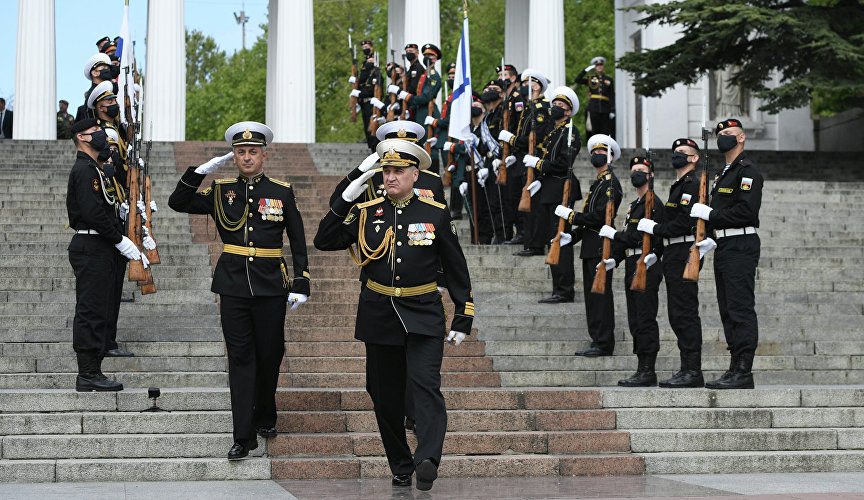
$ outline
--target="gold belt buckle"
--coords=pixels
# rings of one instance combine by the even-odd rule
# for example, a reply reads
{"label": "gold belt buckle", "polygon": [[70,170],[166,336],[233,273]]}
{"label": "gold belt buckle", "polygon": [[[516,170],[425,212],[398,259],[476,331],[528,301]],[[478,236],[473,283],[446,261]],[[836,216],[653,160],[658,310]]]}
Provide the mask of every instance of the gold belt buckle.
{"label": "gold belt buckle", "polygon": [[254,257],[256,254],[256,248],[254,247],[250,247],[248,250],[248,255]]}
{"label": "gold belt buckle", "polygon": [[394,289],[394,296],[399,297],[401,297],[402,293],[402,288],[397,287],[395,288]]}

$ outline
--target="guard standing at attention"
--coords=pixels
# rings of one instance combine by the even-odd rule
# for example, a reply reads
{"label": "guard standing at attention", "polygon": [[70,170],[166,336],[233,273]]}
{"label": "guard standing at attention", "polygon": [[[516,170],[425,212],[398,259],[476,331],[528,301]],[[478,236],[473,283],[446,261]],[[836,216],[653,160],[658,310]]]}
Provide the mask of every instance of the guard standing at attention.
{"label": "guard standing at attention", "polygon": [[[355,204],[355,200],[367,189],[366,180],[374,174],[371,170],[349,184],[321,221],[314,242],[316,248],[327,251],[348,249],[357,264],[363,268],[367,279],[360,293],[354,338],[364,341],[366,348],[366,381],[395,486],[409,486],[413,472],[417,473],[417,489],[429,490],[437,476],[447,424],[445,401],[440,390],[444,341],[459,345],[470,331],[475,311],[467,264],[456,235],[456,228],[445,205],[416,195],[413,187],[421,170],[429,167],[431,161],[423,148],[404,140],[383,140],[377,147],[383,169],[386,196]],[[404,395],[408,378],[411,382],[416,411],[416,430],[418,445],[413,456],[407,442],[404,425]],[[455,305],[455,315],[448,335],[443,300],[433,279],[440,265],[444,270],[450,295]]]}
{"label": "guard standing at attention", "polygon": [[[210,214],[214,219],[221,239],[225,245],[214,272],[211,290],[220,295],[221,323],[226,344],[235,442],[228,454],[229,461],[243,459],[258,446],[256,432],[264,438],[276,436],[276,415],[275,397],[280,365],[285,352],[284,339],[286,300],[292,303],[291,311],[307,300],[310,293],[308,262],[303,222],[290,184],[267,177],[262,170],[267,156],[266,145],[274,138],[271,129],[264,124],[249,121],[235,124],[227,129],[224,139],[234,149],[225,156],[214,158],[198,167],[190,167],[183,175],[169,199],[169,206],[176,211],[193,214]],[[196,192],[207,174],[213,173],[231,157],[240,172],[237,177],[216,180],[202,192]],[[282,255],[283,233],[288,235],[292,258],[292,271],[290,275]]]}

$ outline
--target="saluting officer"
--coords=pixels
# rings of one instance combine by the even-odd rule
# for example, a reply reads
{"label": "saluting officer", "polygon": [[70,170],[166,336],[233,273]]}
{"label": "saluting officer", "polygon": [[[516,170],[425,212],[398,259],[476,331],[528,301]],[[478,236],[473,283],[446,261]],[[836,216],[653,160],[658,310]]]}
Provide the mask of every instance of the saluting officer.
{"label": "saluting officer", "polygon": [[[611,163],[621,155],[620,148],[616,141],[607,135],[595,135],[590,138],[587,145],[591,155],[591,163],[596,173],[596,178],[590,187],[588,196],[583,205],[583,210],[580,214],[565,205],[558,205],[555,210],[555,214],[571,223],[574,228],[570,233],[561,233],[561,247],[582,240],[580,255],[582,260],[583,284],[588,332],[592,342],[588,349],[576,352],[575,355],[588,357],[611,356],[614,350],[614,298],[611,287],[613,270],[616,264],[613,257],[603,261],[603,238],[598,234],[605,222],[606,205],[610,200],[614,202],[613,222],[622,198],[622,191],[619,181],[611,169]],[[601,265],[605,265],[607,272],[606,289],[604,294],[593,294],[591,290],[597,270]]]}
{"label": "saluting officer", "polygon": [[108,149],[107,135],[96,118],[86,118],[75,123],[72,128],[73,137],[77,150],[77,157],[69,176],[66,204],[70,228],[76,231],[68,247],[69,257],[76,279],[76,304],[73,325],[73,348],[76,352],[78,367],[76,390],[80,392],[93,391],[120,391],[124,385],[106,377],[101,370],[101,364],[112,327],[116,330],[117,317],[115,307],[119,302],[117,283],[122,287],[121,264],[124,258],[143,261],[146,268],[148,263],[145,257],[131,240],[123,235],[123,227],[119,214],[120,197],[112,179],[102,170],[98,157],[100,152]]}
{"label": "saluting officer", "polygon": [[755,274],[760,255],[761,242],[757,232],[762,195],[763,177],[744,153],[746,137],[742,122],[737,119],[728,119],[718,123],[715,129],[718,149],[725,155],[726,166],[715,179],[711,192],[710,207],[696,202],[689,215],[708,221],[717,243],[714,261],[715,282],[720,316],[731,357],[730,367],[719,379],[706,383],[706,387],[717,389],[750,389],[754,387],[752,365],[758,342],[758,322],[755,310]]}
{"label": "saluting officer", "polygon": [[[669,321],[677,340],[681,363],[681,369],[669,379],[660,381],[659,386],[666,388],[688,388],[703,387],[704,379],[701,368],[702,330],[699,312],[698,281],[683,280],[683,275],[695,237],[696,226],[695,219],[690,217],[690,210],[699,200],[699,181],[694,174],[701,157],[698,144],[690,138],[679,138],[674,141],[672,147],[672,165],[676,172],[676,181],[671,185],[668,199],[665,205],[665,217],[663,221],[643,220],[639,222],[638,230],[661,237],[663,243],[662,268],[666,283],[668,315]],[[713,240],[708,238],[699,243],[701,257],[713,244]],[[700,269],[703,263],[700,259]]]}
{"label": "saluting officer", "polygon": [[[590,136],[594,134],[606,134],[614,137],[615,131],[615,95],[613,79],[604,73],[606,58],[599,56],[592,59],[591,64],[579,73],[574,83],[588,86],[588,103],[587,110],[586,133]],[[592,70],[596,71],[594,75],[588,77],[588,72]]]}
{"label": "saluting officer", "polygon": [[[225,156],[214,158],[198,167],[188,167],[169,199],[169,206],[176,211],[193,214],[209,214],[214,218],[220,237],[225,245],[214,272],[211,290],[219,295],[222,327],[227,349],[235,443],[228,454],[229,461],[242,459],[258,446],[256,432],[264,438],[276,436],[276,417],[275,396],[280,366],[284,352],[284,333],[287,299],[294,309],[307,300],[310,293],[308,262],[303,222],[290,184],[266,176],[262,170],[267,156],[266,145],[274,138],[271,129],[264,124],[248,121],[235,124],[227,129],[224,140],[234,149]],[[239,171],[238,177],[216,180],[205,190],[196,192],[205,177],[232,157]],[[288,235],[292,258],[291,275],[282,256],[283,233]]]}
{"label": "saluting officer", "polygon": [[[355,201],[367,188],[366,181],[372,174],[371,170],[350,183],[322,220],[314,241],[316,248],[326,251],[350,249],[355,262],[364,269],[367,279],[360,294],[354,337],[366,343],[367,389],[372,399],[381,437],[392,473],[394,485],[410,485],[412,472],[417,472],[417,489],[429,490],[437,476],[447,422],[445,402],[440,390],[442,360],[446,329],[446,319],[442,299],[432,278],[441,264],[447,280],[450,295],[455,304],[455,314],[447,340],[457,346],[471,330],[474,308],[467,265],[456,235],[456,228],[445,205],[428,198],[416,197],[413,186],[420,174],[432,161],[423,149],[407,140],[383,140],[377,147],[383,168],[386,196],[354,205]],[[413,456],[407,442],[404,427],[404,397],[407,378],[411,380],[416,410],[417,448]]]}
{"label": "saluting officer", "polygon": [[[663,250],[659,236],[651,238],[650,252],[644,256],[644,262],[646,269],[645,289],[640,291],[631,290],[638,263],[643,258],[643,235],[637,228],[640,220],[646,216],[646,198],[654,172],[654,163],[644,157],[638,156],[631,159],[631,184],[636,190],[637,197],[630,205],[621,231],[616,231],[613,227],[604,225],[599,234],[603,237],[612,239],[616,262],[625,261],[625,294],[627,306],[628,324],[633,342],[633,352],[638,358],[637,370],[631,377],[618,381],[618,386],[633,387],[642,387],[653,386],[657,384],[655,365],[657,354],[659,350],[659,328],[657,320],[659,286],[662,279],[661,265],[656,263]],[[654,195],[650,219],[656,222],[662,222],[664,218],[663,201]]]}

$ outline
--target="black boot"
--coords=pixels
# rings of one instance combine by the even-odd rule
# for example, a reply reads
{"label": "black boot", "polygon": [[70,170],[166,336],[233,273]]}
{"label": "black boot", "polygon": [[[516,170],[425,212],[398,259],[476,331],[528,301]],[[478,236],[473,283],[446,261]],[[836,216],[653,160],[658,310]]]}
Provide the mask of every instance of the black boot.
{"label": "black boot", "polygon": [[101,391],[118,391],[123,390],[123,385],[115,381],[109,379],[102,374],[100,366],[101,362],[97,355],[88,353],[77,353],[79,372],[76,381],[76,391],[80,392]]}
{"label": "black boot", "polygon": [[730,364],[728,369],[717,379],[713,381],[710,381],[705,384],[706,388],[716,388],[715,384],[728,381],[732,376],[739,356],[733,354],[730,358]]}
{"label": "black boot", "polygon": [[681,370],[675,374],[672,378],[659,382],[659,386],[665,388],[695,388],[704,386],[704,380],[701,368],[701,351],[696,351],[692,352],[681,352],[680,356],[681,360]]}
{"label": "black boot", "polygon": [[638,362],[637,371],[630,377],[626,379],[618,381],[618,386],[629,387],[649,387],[657,385],[657,379],[655,371],[655,364],[657,353],[649,353],[647,354],[637,353]]}
{"label": "black boot", "polygon": [[741,353],[735,360],[732,374],[724,380],[723,377],[708,384],[705,386],[714,389],[754,389],[754,382],[752,374],[752,366],[754,357],[754,353]]}

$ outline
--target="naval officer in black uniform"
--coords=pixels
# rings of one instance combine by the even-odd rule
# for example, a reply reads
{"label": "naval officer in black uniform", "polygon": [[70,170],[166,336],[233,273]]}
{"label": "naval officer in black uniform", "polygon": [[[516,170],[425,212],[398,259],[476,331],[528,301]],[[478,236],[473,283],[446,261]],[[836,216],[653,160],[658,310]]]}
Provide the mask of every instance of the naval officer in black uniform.
{"label": "naval officer in black uniform", "polygon": [[[263,437],[275,437],[276,412],[275,397],[280,365],[284,354],[284,329],[287,299],[293,310],[308,299],[310,289],[307,254],[303,224],[290,184],[267,177],[262,171],[267,155],[266,146],[273,138],[272,129],[258,122],[239,122],[225,132],[226,142],[234,149],[230,154],[214,158],[199,167],[190,167],[183,175],[169,199],[169,207],[179,212],[210,215],[214,218],[220,237],[225,245],[214,272],[211,290],[219,294],[222,325],[227,350],[235,443],[228,454],[229,461],[242,459],[258,446],[256,432]],[[232,157],[239,171],[238,177],[216,180],[202,192],[196,192],[205,177]],[[282,254],[283,233],[287,233],[292,255],[291,275]]]}
{"label": "naval officer in black uniform", "polygon": [[[408,141],[392,139],[380,142],[377,148],[381,160],[386,195],[361,203],[354,203],[367,188],[366,182],[375,172],[370,170],[348,185],[321,222],[314,241],[316,248],[327,251],[349,249],[357,264],[365,269],[366,282],[361,290],[354,337],[366,343],[367,389],[373,402],[380,433],[392,473],[394,485],[410,485],[412,472],[417,471],[417,489],[429,490],[437,476],[447,422],[445,403],[440,389],[444,339],[458,346],[471,330],[474,307],[467,265],[456,235],[456,228],[445,205],[430,198],[417,196],[413,188],[422,170],[429,167],[431,160],[422,148]],[[406,379],[411,379],[416,410],[417,449],[412,457],[403,425]],[[440,265],[443,269],[450,295],[455,305],[455,315],[448,335],[443,301],[433,279]]]}

